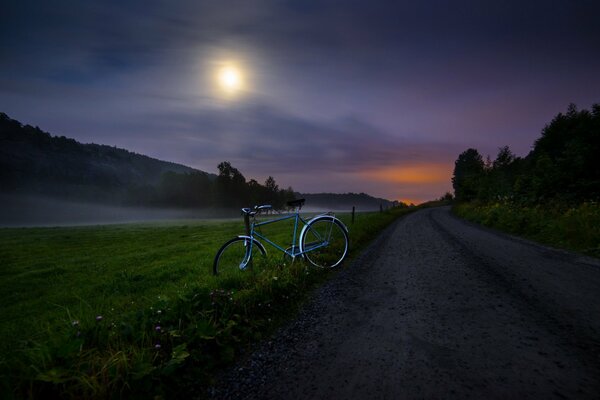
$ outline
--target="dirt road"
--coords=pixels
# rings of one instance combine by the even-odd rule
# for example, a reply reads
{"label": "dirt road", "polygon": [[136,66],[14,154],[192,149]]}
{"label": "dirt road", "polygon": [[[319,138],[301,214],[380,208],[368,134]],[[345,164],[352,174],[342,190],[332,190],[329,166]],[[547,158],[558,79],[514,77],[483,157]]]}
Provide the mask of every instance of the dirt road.
{"label": "dirt road", "polygon": [[550,249],[494,232],[462,221],[452,216],[447,208],[421,210],[395,223],[353,264],[349,265],[316,293],[314,299],[297,318],[225,377],[222,385],[212,393],[217,398],[274,399],[410,399],[483,398],[600,399],[600,261]]}

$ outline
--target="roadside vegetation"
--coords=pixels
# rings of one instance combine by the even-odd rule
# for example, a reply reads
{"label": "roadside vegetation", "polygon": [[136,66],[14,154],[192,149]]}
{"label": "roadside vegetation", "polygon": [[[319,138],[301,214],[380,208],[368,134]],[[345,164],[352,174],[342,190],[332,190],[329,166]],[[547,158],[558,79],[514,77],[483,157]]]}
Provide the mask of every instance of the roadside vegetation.
{"label": "roadside vegetation", "polygon": [[572,250],[600,258],[600,206],[593,202],[587,202],[575,207],[567,208],[559,205],[549,206],[536,205],[531,207],[523,206],[518,206],[508,203],[483,204],[471,203],[462,203],[455,206],[453,210],[457,215],[468,220],[475,222],[552,246]]}
{"label": "roadside vegetation", "polygon": [[[226,221],[48,228],[20,228],[0,229],[0,252],[2,264],[0,293],[5,301],[0,313],[0,332],[3,338],[0,348],[0,381],[3,398],[177,398],[194,391],[197,395],[212,381],[215,371],[229,364],[250,344],[269,334],[283,318],[289,317],[306,298],[308,292],[333,272],[313,268],[304,263],[285,261],[280,252],[270,251],[271,256],[263,263],[254,262],[253,270],[234,280],[211,276],[212,258],[223,241],[243,231],[241,217],[239,221]],[[382,213],[358,213],[352,225],[348,214],[340,218],[350,227],[351,257],[359,252],[379,232],[394,220],[415,208],[394,208]],[[284,242],[291,240],[289,226],[275,223],[268,235]]]}
{"label": "roadside vegetation", "polygon": [[566,114],[559,113],[542,131],[541,137],[535,141],[532,151],[524,158],[516,157],[508,147],[501,148],[493,162],[488,156],[485,161],[476,149],[469,149],[459,155],[455,163],[453,182],[456,202],[454,208],[456,214],[466,219],[555,246],[567,248],[600,257],[600,170],[598,162],[600,151],[600,104],[594,104],[591,110],[577,110],[576,105],[570,105]]}

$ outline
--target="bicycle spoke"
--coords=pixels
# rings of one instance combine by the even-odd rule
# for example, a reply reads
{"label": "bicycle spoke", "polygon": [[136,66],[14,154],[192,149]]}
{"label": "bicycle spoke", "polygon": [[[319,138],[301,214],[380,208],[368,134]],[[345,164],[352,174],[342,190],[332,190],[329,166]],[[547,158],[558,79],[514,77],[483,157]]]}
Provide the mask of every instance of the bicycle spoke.
{"label": "bicycle spoke", "polygon": [[322,218],[310,222],[302,239],[306,258],[314,265],[320,267],[333,267],[339,264],[346,256],[348,249],[348,237],[344,228],[334,220],[330,218]]}

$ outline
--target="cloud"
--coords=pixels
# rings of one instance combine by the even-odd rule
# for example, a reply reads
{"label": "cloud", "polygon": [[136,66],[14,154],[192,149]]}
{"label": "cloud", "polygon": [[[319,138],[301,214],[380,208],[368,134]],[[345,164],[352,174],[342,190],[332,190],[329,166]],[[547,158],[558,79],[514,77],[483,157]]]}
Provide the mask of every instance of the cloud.
{"label": "cloud", "polygon": [[[250,103],[242,106],[163,115],[154,117],[159,120],[168,118],[178,123],[176,146],[190,150],[198,147],[197,152],[205,157],[225,159],[246,164],[256,173],[271,174],[275,171],[289,173],[296,171],[300,168],[309,173],[355,173],[374,169],[414,163],[420,160],[425,152],[439,160],[453,160],[461,146],[444,143],[421,142],[416,137],[400,137],[384,131],[355,116],[322,121],[303,118],[267,104]],[[155,132],[157,138],[165,133]]]}
{"label": "cloud", "polygon": [[[227,158],[248,175],[276,175],[282,183],[314,189],[355,190],[415,198],[442,194],[441,170],[468,146],[482,147],[484,155],[507,143],[523,156],[545,123],[571,101],[585,107],[597,100],[600,84],[596,77],[600,68],[598,2],[507,1],[492,3],[473,0],[416,2],[312,1],[291,2],[269,1],[88,1],[60,0],[40,3],[26,0],[4,4],[0,19],[0,111],[47,130],[89,142],[106,143],[213,171],[217,163]],[[247,66],[253,89],[244,99],[225,104],[213,92],[205,76],[216,57],[238,56]]]}

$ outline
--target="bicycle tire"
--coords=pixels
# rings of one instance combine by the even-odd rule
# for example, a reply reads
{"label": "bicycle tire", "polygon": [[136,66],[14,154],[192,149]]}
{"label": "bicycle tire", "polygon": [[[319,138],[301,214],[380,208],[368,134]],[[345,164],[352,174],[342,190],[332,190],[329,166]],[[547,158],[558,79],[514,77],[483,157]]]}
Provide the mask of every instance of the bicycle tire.
{"label": "bicycle tire", "polygon": [[263,245],[255,239],[252,239],[252,253],[248,258],[248,245],[251,239],[241,236],[243,237],[236,237],[223,244],[216,254],[213,264],[213,274],[216,275],[230,274],[242,272],[252,260],[257,252],[266,257],[266,251]]}
{"label": "bicycle tire", "polygon": [[347,230],[343,223],[334,217],[327,216],[317,217],[308,222],[301,235],[300,241],[302,250],[305,258],[313,265],[320,268],[332,268],[337,266],[344,260],[348,253],[349,249],[349,238]]}

